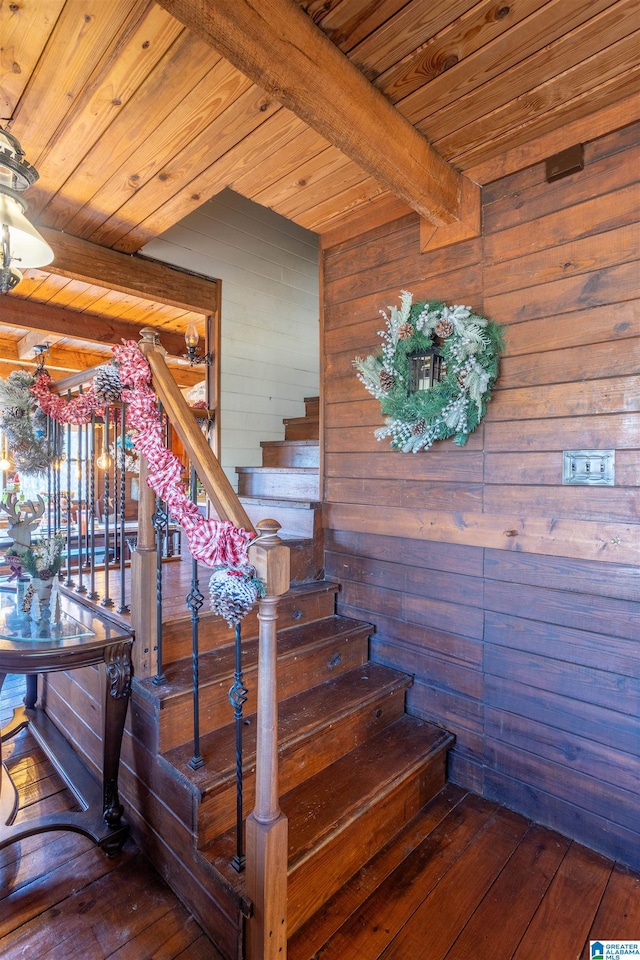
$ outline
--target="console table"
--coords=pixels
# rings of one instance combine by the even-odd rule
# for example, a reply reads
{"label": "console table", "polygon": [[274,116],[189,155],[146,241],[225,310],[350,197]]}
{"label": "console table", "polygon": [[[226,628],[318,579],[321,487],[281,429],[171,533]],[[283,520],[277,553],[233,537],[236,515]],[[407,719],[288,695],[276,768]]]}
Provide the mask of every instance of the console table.
{"label": "console table", "polygon": [[[118,793],[118,773],[122,737],[131,686],[131,656],[132,636],[116,625],[108,625],[97,619],[93,612],[68,597],[61,598],[62,611],[58,622],[51,624],[46,607],[44,617],[37,623],[19,610],[16,591],[6,584],[0,584],[0,690],[7,674],[22,674],[27,676],[27,693],[24,704],[14,708],[12,721],[0,731],[0,745],[27,726],[78,801],[81,810],[28,818],[16,823],[18,793],[5,766],[1,765],[0,786],[0,848],[39,832],[66,829],[86,835],[113,857],[120,852],[128,831]],[[37,674],[65,671],[96,664],[102,665],[103,701],[103,782],[99,784],[65,738],[37,704]]]}

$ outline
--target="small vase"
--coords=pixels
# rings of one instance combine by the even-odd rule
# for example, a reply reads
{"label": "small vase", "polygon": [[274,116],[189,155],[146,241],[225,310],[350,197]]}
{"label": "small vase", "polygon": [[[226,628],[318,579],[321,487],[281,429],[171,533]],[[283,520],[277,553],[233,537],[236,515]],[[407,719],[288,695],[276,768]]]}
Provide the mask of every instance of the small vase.
{"label": "small vase", "polygon": [[54,580],[55,579],[43,580],[38,577],[33,577],[32,582],[34,592],[38,597],[41,604],[49,605],[53,588]]}

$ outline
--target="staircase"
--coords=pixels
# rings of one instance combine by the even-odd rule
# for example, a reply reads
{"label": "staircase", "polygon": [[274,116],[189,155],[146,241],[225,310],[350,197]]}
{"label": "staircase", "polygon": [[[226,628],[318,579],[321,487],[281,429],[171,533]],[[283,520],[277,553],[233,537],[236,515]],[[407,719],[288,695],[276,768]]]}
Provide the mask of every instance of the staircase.
{"label": "staircase", "polygon": [[[321,580],[322,556],[320,505],[318,498],[318,401],[306,401],[306,417],[285,421],[285,441],[263,443],[263,467],[238,469],[240,497],[252,520],[273,517],[283,525],[282,536],[292,548],[293,587],[280,601],[278,627],[279,752],[281,808],[289,820],[288,932],[292,935],[444,787],[446,752],[453,738],[441,729],[404,714],[404,699],[412,678],[367,659],[371,625],[335,614],[338,585]],[[154,795],[163,798],[161,837],[156,826],[144,845],[178,894],[189,904],[225,957],[242,958],[243,920],[252,911],[244,890],[244,876],[230,865],[236,851],[235,727],[227,695],[234,676],[234,652],[228,627],[210,614],[202,615],[200,629],[200,752],[206,764],[192,770],[190,620],[167,625],[164,635],[166,685],[156,686],[151,679],[136,683],[134,726],[137,738],[156,759],[152,775]],[[244,683],[249,690],[244,720],[244,815],[252,811],[255,793],[255,681],[257,670],[257,617],[252,612],[242,624]]]}
{"label": "staircase", "polygon": [[323,549],[322,518],[319,488],[319,398],[306,398],[305,403],[305,417],[284,419],[285,437],[284,441],[265,441],[261,442],[263,467],[237,467],[239,497],[254,525],[266,517],[276,519],[281,525],[280,536],[291,549],[291,583],[296,584],[322,578],[323,574]]}

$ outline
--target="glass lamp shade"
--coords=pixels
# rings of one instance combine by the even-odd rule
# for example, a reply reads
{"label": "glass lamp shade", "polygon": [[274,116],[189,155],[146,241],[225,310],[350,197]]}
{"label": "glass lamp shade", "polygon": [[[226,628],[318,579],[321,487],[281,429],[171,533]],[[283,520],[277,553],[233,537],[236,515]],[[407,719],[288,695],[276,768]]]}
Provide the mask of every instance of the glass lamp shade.
{"label": "glass lamp shade", "polygon": [[187,328],[185,335],[185,341],[188,348],[194,349],[197,347],[199,340],[199,336],[196,325],[195,323],[190,323]]}
{"label": "glass lamp shade", "polygon": [[54,253],[48,244],[24,215],[22,202],[12,196],[6,194],[0,189],[0,225],[8,227],[9,237],[9,255],[12,261],[18,262],[22,268],[39,267],[49,264],[54,258]]}

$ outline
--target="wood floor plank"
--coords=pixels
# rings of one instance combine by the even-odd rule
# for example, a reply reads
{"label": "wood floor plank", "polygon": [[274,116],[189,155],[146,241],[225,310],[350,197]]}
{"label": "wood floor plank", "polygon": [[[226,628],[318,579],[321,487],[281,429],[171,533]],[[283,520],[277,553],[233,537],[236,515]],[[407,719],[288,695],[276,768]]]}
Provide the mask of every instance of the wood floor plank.
{"label": "wood floor plank", "polygon": [[[609,878],[606,889],[589,933],[588,940],[604,939],[627,940],[637,940],[640,936],[640,876],[622,865],[616,864]],[[589,960],[589,946],[587,940],[581,956],[581,960]]]}
{"label": "wood floor plank", "polygon": [[379,956],[392,939],[403,927],[428,894],[451,869],[477,836],[485,832],[488,826],[495,822],[497,806],[469,794],[440,825],[393,871],[360,908],[354,912],[329,941],[316,955],[319,960],[370,960]]}
{"label": "wood floor plank", "polygon": [[199,938],[176,956],[175,960],[222,960],[221,955],[209,939],[203,933]]}
{"label": "wood floor plank", "polygon": [[[15,859],[0,862],[2,881],[0,888],[0,901],[11,895],[15,896],[21,888],[36,881],[62,865],[71,863],[74,859],[93,847],[92,841],[76,833],[65,831],[31,837],[19,843],[11,844],[3,853],[12,851]],[[42,840],[50,836],[51,842],[43,844]]]}
{"label": "wood floor plank", "polygon": [[415,850],[462,801],[466,791],[450,783],[433,801],[410,822],[397,840],[391,843],[363,868],[302,927],[295,934],[288,943],[288,960],[309,960],[315,953],[377,889],[406,858],[413,856]]}
{"label": "wood floor plank", "polygon": [[[92,846],[71,861],[61,865],[47,874],[21,886],[18,890],[10,892],[0,903],[0,937],[5,939],[0,941],[3,960],[11,956],[10,948],[26,932],[20,928],[28,924],[27,934],[31,940],[38,941],[38,935],[55,929],[54,918],[60,915],[61,905],[73,895],[115,868],[117,861],[109,860],[102,851]],[[133,857],[135,849],[134,844],[126,844],[119,860],[122,867]],[[47,943],[47,949],[55,945],[56,939],[51,943]]]}
{"label": "wood floor plank", "polygon": [[572,843],[551,885],[547,895],[540,905],[512,960],[538,960],[542,956],[548,960],[565,960],[569,957],[580,957],[613,868],[613,862],[577,844]]}
{"label": "wood floor plank", "polygon": [[110,960],[171,960],[200,937],[203,933],[195,920],[181,904],[175,904],[170,910],[110,955]]}
{"label": "wood floor plank", "polygon": [[480,903],[487,889],[500,873],[527,831],[529,821],[501,807],[473,843],[453,865],[440,882],[423,901],[380,956],[382,960],[405,960],[412,957],[419,957],[427,944],[430,960],[442,960],[447,954],[461,929]]}
{"label": "wood floor plank", "polygon": [[569,840],[542,826],[532,825],[496,880],[447,954],[446,960],[510,960],[548,888],[569,847]]}

